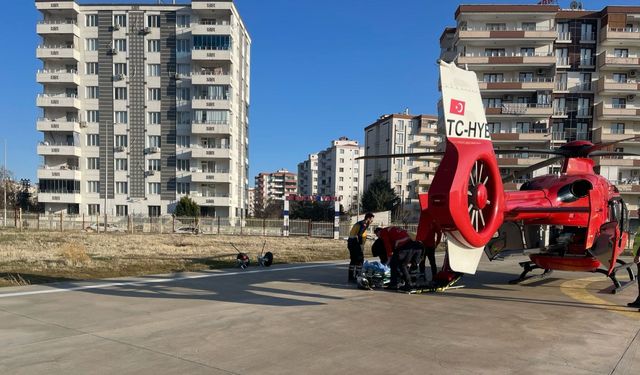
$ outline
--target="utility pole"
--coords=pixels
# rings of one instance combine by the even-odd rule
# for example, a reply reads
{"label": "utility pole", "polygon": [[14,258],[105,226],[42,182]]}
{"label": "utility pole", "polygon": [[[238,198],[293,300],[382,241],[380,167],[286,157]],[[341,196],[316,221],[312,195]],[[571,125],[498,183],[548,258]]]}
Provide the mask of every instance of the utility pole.
{"label": "utility pole", "polygon": [[6,227],[7,217],[7,142],[5,138],[4,143],[4,171],[3,175],[4,189],[4,211],[3,222],[3,226]]}

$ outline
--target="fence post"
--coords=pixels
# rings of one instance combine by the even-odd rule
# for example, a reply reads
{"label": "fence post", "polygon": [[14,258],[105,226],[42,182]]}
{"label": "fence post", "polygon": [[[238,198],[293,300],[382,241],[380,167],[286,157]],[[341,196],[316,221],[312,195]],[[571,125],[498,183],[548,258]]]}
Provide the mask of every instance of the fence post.
{"label": "fence post", "polygon": [[173,215],[172,218],[172,232],[175,233],[175,215]]}
{"label": "fence post", "polygon": [[312,235],[312,220],[308,220],[308,237],[311,237]]}
{"label": "fence post", "polygon": [[287,237],[289,236],[289,200],[285,199],[284,202],[283,215],[283,219],[282,236]]}
{"label": "fence post", "polygon": [[339,239],[339,234],[340,214],[340,204],[338,200],[336,200],[334,204],[335,215],[334,218],[333,239]]}
{"label": "fence post", "polygon": [[18,212],[15,208],[14,211],[14,228],[18,229]]}
{"label": "fence post", "polygon": [[220,234],[220,216],[218,216],[217,219],[217,234]]}
{"label": "fence post", "polygon": [[243,235],[243,222],[242,213],[241,216],[239,220],[240,220],[239,225],[240,223],[240,235]]}
{"label": "fence post", "polygon": [[18,220],[19,226],[19,230],[22,231],[22,208],[19,208],[18,211],[19,216]]}
{"label": "fence post", "polygon": [[80,229],[84,230],[85,228],[85,215],[83,212],[82,217],[82,228]]}
{"label": "fence post", "polygon": [[104,218],[104,226],[103,233],[106,233],[107,231],[107,225],[108,223],[107,214],[105,211]]}
{"label": "fence post", "polygon": [[267,219],[263,218],[263,236],[266,236],[266,220]]}
{"label": "fence post", "polygon": [[60,215],[60,231],[63,232],[63,214],[61,210]]}
{"label": "fence post", "polygon": [[40,215],[38,212],[37,217],[37,229],[39,232],[40,228]]}
{"label": "fence post", "polygon": [[127,224],[129,233],[132,234],[133,232],[133,228],[131,215],[129,213],[127,216]]}
{"label": "fence post", "polygon": [[163,232],[163,223],[162,216],[158,216],[159,226],[159,233],[162,234]]}

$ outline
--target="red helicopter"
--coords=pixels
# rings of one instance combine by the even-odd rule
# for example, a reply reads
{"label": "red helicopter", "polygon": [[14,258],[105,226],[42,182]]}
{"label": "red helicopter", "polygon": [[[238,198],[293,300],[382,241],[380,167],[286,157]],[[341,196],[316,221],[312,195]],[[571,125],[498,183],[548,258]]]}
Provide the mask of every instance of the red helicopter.
{"label": "red helicopter", "polygon": [[[524,268],[521,274],[513,283],[528,279],[527,274],[535,269],[545,270],[539,277],[545,277],[554,270],[596,272],[606,274],[614,284],[613,293],[620,291],[636,280],[631,265],[617,258],[627,246],[629,216],[627,208],[616,186],[594,172],[594,162],[590,157],[637,154],[607,151],[615,143],[640,138],[634,137],[615,142],[594,144],[587,141],[574,141],[552,150],[527,150],[527,152],[550,155],[549,159],[507,176],[500,176],[496,154],[519,154],[522,150],[494,150],[489,131],[475,73],[440,61],[440,80],[442,95],[439,124],[446,137],[445,152],[433,152],[364,156],[370,158],[421,156],[443,156],[428,192],[420,195],[421,214],[416,239],[420,241],[433,236],[436,231],[445,232],[447,240],[447,253],[444,266],[436,279],[444,280],[445,287],[463,273],[475,274],[483,250],[492,260],[511,252],[528,252],[530,260],[519,264]],[[546,175],[533,178],[524,183],[518,191],[504,191],[504,184],[555,163],[563,163],[559,175]],[[627,270],[630,281],[621,282],[616,278],[617,272]]]}

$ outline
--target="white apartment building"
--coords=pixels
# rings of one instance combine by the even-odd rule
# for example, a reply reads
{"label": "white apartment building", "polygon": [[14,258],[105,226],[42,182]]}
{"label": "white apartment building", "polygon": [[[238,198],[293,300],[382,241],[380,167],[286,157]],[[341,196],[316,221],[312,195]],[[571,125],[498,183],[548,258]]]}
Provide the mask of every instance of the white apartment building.
{"label": "white apartment building", "polygon": [[42,158],[42,165],[37,172],[40,187],[39,201],[44,204],[46,212],[74,214],[99,214],[118,215],[139,214],[156,216],[171,213],[180,197],[188,195],[201,206],[201,215],[233,218],[246,216],[248,208],[248,125],[250,54],[251,40],[233,2],[193,0],[190,4],[80,4],[71,0],[36,0],[35,5],[42,15],[36,29],[42,40],[35,53],[42,62],[42,69],[37,72],[37,82],[42,84],[42,93],[38,95],[37,104],[41,111],[36,127],[44,136],[36,151]]}
{"label": "white apartment building", "polygon": [[[316,154],[310,154],[308,159],[298,164],[299,184],[298,193],[302,195],[310,195],[333,196],[338,197],[344,211],[358,212],[358,205],[364,182],[364,160],[355,160],[364,154],[364,148],[355,140],[351,140],[343,136],[337,140],[333,140],[328,148]],[[304,185],[301,183],[303,176],[304,176]]]}
{"label": "white apartment building", "polygon": [[298,195],[316,195],[318,192],[318,153],[313,154],[309,154],[306,160],[298,164],[297,168],[298,172]]}
{"label": "white apartment building", "polygon": [[[437,117],[430,115],[410,115],[407,110],[404,114],[389,114],[381,116],[377,121],[365,128],[365,155],[380,155],[436,151],[436,147],[442,141],[437,129]],[[428,190],[440,159],[440,157],[403,157],[405,158],[373,159],[366,159],[364,165],[364,192],[377,177],[387,180],[401,199],[404,207],[411,218],[417,218],[419,211],[418,193],[429,191]]]}
{"label": "white apartment building", "polygon": [[[555,148],[574,140],[588,140],[594,142],[609,142],[640,135],[640,22],[640,6],[608,6],[599,11],[577,9],[562,9],[555,5],[460,5],[455,13],[456,28],[446,28],[441,37],[441,59],[452,61],[477,73],[489,125],[492,130],[492,140],[497,148],[522,149],[522,153],[499,158],[499,166],[503,174],[527,167],[542,160],[547,156],[527,153],[528,148]],[[595,157],[596,171],[616,183],[634,218],[640,203],[640,160],[632,155],[621,158]],[[640,141],[618,143],[614,146],[617,151],[640,153]],[[556,172],[561,165],[555,165],[538,171],[513,184],[507,184],[506,189],[517,189],[524,179],[537,175]]]}
{"label": "white apartment building", "polygon": [[285,200],[287,196],[297,194],[297,177],[295,173],[290,172],[286,169],[280,169],[275,172],[264,172],[259,174],[255,177],[254,204],[256,210],[266,207],[266,206],[270,200]]}

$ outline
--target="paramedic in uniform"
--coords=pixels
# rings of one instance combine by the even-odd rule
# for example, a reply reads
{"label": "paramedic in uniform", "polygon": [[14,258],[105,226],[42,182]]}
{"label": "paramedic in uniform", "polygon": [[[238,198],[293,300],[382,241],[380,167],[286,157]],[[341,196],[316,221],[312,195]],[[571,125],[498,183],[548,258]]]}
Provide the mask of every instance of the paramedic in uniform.
{"label": "paramedic in uniform", "polygon": [[366,239],[366,231],[375,216],[370,212],[365,214],[364,219],[355,223],[351,229],[347,244],[350,256],[350,262],[348,272],[348,282],[356,282],[357,275],[361,272],[364,259],[364,246]]}
{"label": "paramedic in uniform", "polygon": [[410,289],[411,285],[411,281],[408,268],[409,264],[419,259],[422,252],[422,243],[413,241],[407,231],[401,228],[392,226],[392,227],[381,228],[379,227],[374,231],[378,238],[375,242],[383,241],[385,252],[379,252],[378,255],[384,263],[384,259],[390,259],[389,265],[391,273],[390,283],[388,287],[390,289],[396,288],[398,279],[398,268],[402,270],[402,275],[405,281],[405,288]]}

